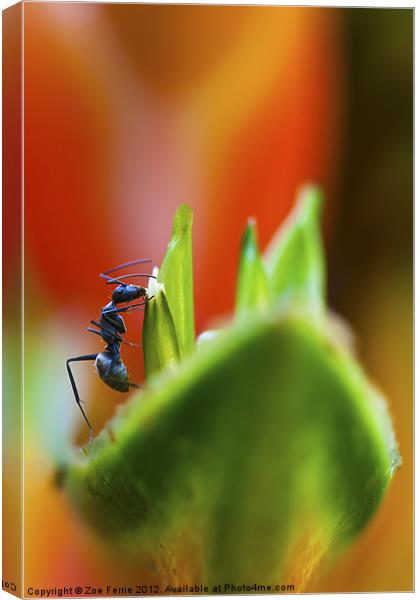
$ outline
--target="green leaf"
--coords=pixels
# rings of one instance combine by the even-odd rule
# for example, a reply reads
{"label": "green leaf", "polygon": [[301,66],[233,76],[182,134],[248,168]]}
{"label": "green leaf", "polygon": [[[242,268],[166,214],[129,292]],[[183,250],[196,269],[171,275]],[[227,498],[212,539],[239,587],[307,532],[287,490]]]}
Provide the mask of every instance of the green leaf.
{"label": "green leaf", "polygon": [[307,311],[314,318],[318,320],[323,318],[325,314],[325,270],[323,250],[319,229],[320,210],[323,200],[322,194],[319,188],[311,185],[304,188],[300,194],[296,206],[287,220],[280,228],[266,252],[266,265],[269,276],[271,297],[275,303],[292,304]]}
{"label": "green leaf", "polygon": [[269,305],[268,280],[264,265],[261,258],[257,244],[256,227],[254,220],[249,220],[242,238],[241,251],[238,276],[236,296],[236,313],[240,316],[249,314],[249,310],[265,308]]}
{"label": "green leaf", "polygon": [[179,360],[179,348],[174,324],[164,290],[157,285],[152,299],[147,302],[146,307],[142,334],[143,340],[143,347],[145,370],[147,379],[158,372],[174,366]]}
{"label": "green leaf", "polygon": [[158,581],[176,582],[179,569],[186,581],[199,581],[209,585],[289,582],[303,589],[306,575],[322,556],[331,557],[343,549],[362,528],[377,507],[399,459],[386,407],[351,357],[330,342],[316,327],[302,318],[261,318],[237,325],[202,347],[173,373],[166,372],[151,391],[135,396],[99,437],[86,458],[76,460],[65,472],[64,483],[81,515],[109,541],[122,561],[130,559],[139,571],[150,568],[150,579],[157,575],[150,565],[157,565]]}
{"label": "green leaf", "polygon": [[192,210],[186,205],[181,205],[177,210],[174,217],[172,235],[167,251],[159,271],[159,282],[163,283],[174,325],[178,342],[180,356],[190,353],[194,349],[195,339],[194,309],[192,263]]}

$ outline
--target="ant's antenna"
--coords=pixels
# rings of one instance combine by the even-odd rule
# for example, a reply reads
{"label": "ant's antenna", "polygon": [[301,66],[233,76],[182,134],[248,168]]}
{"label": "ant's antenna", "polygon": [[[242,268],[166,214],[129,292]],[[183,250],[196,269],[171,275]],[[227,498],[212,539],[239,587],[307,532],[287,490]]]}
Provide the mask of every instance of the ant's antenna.
{"label": "ant's antenna", "polygon": [[137,264],[149,262],[153,262],[152,261],[151,259],[140,259],[132,261],[131,261],[124,263],[112,268],[107,270],[100,274],[100,276],[108,274],[123,268]]}
{"label": "ant's antenna", "polygon": [[121,283],[120,279],[121,280],[126,278],[135,277],[144,277],[157,279],[158,278],[154,275],[150,274],[138,273],[133,273],[135,274],[131,274],[123,275],[117,278],[111,278],[111,277],[104,275],[107,279],[107,284],[117,283]]}

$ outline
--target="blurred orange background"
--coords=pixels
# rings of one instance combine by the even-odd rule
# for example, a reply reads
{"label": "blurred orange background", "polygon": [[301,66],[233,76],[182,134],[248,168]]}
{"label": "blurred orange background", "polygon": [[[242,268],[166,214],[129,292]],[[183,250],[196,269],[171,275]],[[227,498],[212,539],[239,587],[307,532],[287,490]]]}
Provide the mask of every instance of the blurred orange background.
{"label": "blurred orange background", "polygon": [[[105,546],[85,529],[53,482],[54,466],[66,457],[71,443],[86,441],[86,433],[65,374],[65,358],[99,351],[100,341],[84,331],[91,318],[97,318],[110,293],[97,274],[123,261],[150,256],[159,265],[165,251],[175,207],[186,201],[194,212],[194,259],[197,332],[232,310],[240,235],[248,216],[257,217],[261,246],[265,246],[294,201],[297,188],[307,180],[321,184],[326,191],[325,234],[328,260],[330,304],[353,324],[363,365],[388,396],[404,463],[377,515],[352,550],[327,572],[315,575],[306,591],[392,591],[412,589],[412,11],[406,10],[58,3],[25,3],[24,60],[25,200],[25,585],[99,585],[105,573],[124,584]],[[97,431],[125,397],[105,388],[87,362],[75,370],[82,397],[88,399],[88,411]],[[139,351],[127,348],[124,357],[134,382],[143,378]],[[127,317],[128,339],[139,342],[141,318],[135,314]]]}

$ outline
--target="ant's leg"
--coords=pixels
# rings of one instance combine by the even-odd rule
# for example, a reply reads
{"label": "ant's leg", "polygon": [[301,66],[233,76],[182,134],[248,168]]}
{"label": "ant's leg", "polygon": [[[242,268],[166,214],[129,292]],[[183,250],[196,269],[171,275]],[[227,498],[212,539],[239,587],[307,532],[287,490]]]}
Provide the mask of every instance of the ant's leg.
{"label": "ant's leg", "polygon": [[81,402],[75,382],[70,366],[69,362],[76,362],[92,360],[96,360],[98,354],[93,354],[89,355],[85,355],[77,357],[67,359],[66,364],[69,377],[70,381],[72,387],[76,402],[77,403],[88,426],[89,430],[89,445],[92,441],[93,435],[92,427],[82,407]]}
{"label": "ant's leg", "polygon": [[[113,316],[119,313],[126,312],[133,310],[133,311],[140,310],[144,310],[144,306],[148,303],[147,302],[143,302],[120,308],[113,308],[106,310],[102,310],[102,316],[108,323],[117,328],[119,324],[113,319]],[[147,301],[152,298],[151,296]]]}
{"label": "ant's leg", "polygon": [[117,314],[117,313],[126,312],[137,307],[143,307],[148,303],[146,302],[142,302],[144,303],[139,303],[128,306],[121,308],[110,309],[102,312],[103,315],[108,317],[108,315]]}
{"label": "ant's leg", "polygon": [[[116,312],[112,309],[108,311],[102,311],[102,318],[117,331],[120,327],[122,323],[118,323],[113,317],[114,313]],[[101,325],[96,325],[98,326],[102,329]],[[95,324],[97,323],[92,323]]]}
{"label": "ant's leg", "polygon": [[101,336],[101,332],[94,329],[90,327],[88,327],[85,329],[89,332],[95,333],[96,334],[100,336]]}
{"label": "ant's leg", "polygon": [[129,312],[130,310],[135,311],[144,311],[144,303],[140,304],[136,304],[122,308],[117,308],[102,312],[102,316],[106,322],[110,324],[115,328],[119,328],[119,323],[115,319],[116,315],[121,312]]}
{"label": "ant's leg", "polygon": [[131,347],[140,348],[141,350],[142,346],[142,345],[134,343],[129,341],[123,340],[121,343],[125,345],[127,345]]}
{"label": "ant's leg", "polygon": [[[131,347],[142,348],[142,346],[138,344],[124,340],[120,337],[118,337],[118,342],[122,344],[127,345]],[[100,327],[101,331],[98,331],[90,327],[86,328],[87,331],[94,333],[102,337],[101,330],[102,331],[108,332],[98,325]],[[96,324],[97,323],[92,321],[92,323]]]}
{"label": "ant's leg", "polygon": [[136,304],[121,308],[113,309],[110,311],[106,311],[102,314],[106,314],[109,312],[119,313],[120,312],[127,312],[131,310],[144,310],[143,306],[146,306],[148,302],[154,298],[154,296],[151,296],[146,299],[148,300],[142,303]]}
{"label": "ant's leg", "polygon": [[107,275],[120,269],[137,264],[149,262],[152,262],[151,259],[140,259],[138,260],[130,261],[126,263],[121,264],[117,266],[107,270],[99,274],[99,276],[108,279]]}
{"label": "ant's leg", "polygon": [[[105,328],[98,322],[94,320],[92,320],[89,322],[99,328],[102,332],[112,335],[116,335],[115,336],[119,342],[123,342],[123,339],[121,335],[116,331],[115,330],[115,334],[114,334]],[[108,318],[108,322],[114,326],[119,324],[117,322],[110,318]],[[91,328],[87,328],[88,331],[92,331],[101,335],[99,332],[97,332]]]}

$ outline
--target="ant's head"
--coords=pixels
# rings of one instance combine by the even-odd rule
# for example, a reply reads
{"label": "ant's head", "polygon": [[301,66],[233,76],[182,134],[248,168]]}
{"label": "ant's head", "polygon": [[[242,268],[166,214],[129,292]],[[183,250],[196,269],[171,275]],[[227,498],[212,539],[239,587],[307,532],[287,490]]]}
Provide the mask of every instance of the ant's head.
{"label": "ant's head", "polygon": [[139,286],[131,284],[121,284],[113,290],[112,297],[113,302],[116,304],[127,302],[141,298],[147,298],[147,292],[146,288]]}

